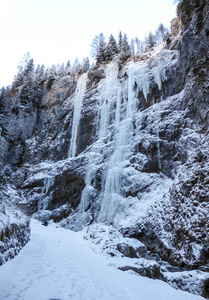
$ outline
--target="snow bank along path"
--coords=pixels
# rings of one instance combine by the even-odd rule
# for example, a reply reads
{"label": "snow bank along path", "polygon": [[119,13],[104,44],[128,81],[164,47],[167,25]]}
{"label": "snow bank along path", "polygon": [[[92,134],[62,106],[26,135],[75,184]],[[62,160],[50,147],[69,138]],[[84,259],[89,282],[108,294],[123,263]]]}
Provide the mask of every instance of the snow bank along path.
{"label": "snow bank along path", "polygon": [[70,299],[77,300],[163,300],[195,300],[204,298],[189,293],[175,290],[165,283],[158,280],[152,280],[130,272],[123,272],[109,265],[110,260],[103,255],[94,253],[83,238],[81,233],[58,228],[53,225],[45,227],[36,221],[32,220],[31,225],[32,233],[31,240],[22,250],[17,257],[10,261],[0,267],[0,300],[44,300],[57,299],[66,300]]}

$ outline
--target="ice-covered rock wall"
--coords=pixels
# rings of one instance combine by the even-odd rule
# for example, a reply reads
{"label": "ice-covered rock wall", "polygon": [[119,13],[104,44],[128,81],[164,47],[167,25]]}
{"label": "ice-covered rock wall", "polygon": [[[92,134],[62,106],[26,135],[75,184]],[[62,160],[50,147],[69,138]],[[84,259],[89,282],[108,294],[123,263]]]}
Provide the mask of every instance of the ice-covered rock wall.
{"label": "ice-covered rock wall", "polygon": [[[19,106],[14,107],[14,99],[8,103],[8,113],[0,117],[2,132],[0,138],[1,183],[6,187],[10,183],[19,196],[16,200],[16,205],[21,204],[27,214],[42,219],[51,219],[63,226],[77,230],[93,223],[110,223],[124,235],[135,238],[143,242],[149,250],[157,253],[172,264],[183,266],[208,268],[208,210],[208,138],[208,4],[204,1],[182,1],[179,13],[182,25],[182,34],[162,44],[148,53],[123,61],[116,57],[111,61],[98,64],[87,73],[63,78],[53,83],[50,88],[45,86],[41,105],[32,111],[27,111]],[[27,123],[28,130],[24,129]]]}

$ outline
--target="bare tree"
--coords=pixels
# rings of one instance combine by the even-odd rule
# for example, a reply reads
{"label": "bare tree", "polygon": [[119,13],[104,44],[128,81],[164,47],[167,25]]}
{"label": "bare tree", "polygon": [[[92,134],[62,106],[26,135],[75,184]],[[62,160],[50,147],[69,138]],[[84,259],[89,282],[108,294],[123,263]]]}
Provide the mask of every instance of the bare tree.
{"label": "bare tree", "polygon": [[157,44],[161,43],[163,42],[165,37],[169,32],[169,30],[161,23],[158,27],[155,33],[155,37]]}
{"label": "bare tree", "polygon": [[95,59],[99,49],[99,43],[100,39],[99,35],[96,35],[93,39],[90,46],[91,50],[90,51],[90,56],[94,59]]}

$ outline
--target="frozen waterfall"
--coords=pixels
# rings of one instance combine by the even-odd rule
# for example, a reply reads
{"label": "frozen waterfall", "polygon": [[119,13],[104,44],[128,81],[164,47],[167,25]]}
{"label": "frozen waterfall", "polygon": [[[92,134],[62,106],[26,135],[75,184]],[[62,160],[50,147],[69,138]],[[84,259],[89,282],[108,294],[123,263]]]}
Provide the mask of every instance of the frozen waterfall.
{"label": "frozen waterfall", "polygon": [[[98,105],[97,141],[92,145],[87,157],[88,161],[85,178],[85,187],[81,194],[81,199],[79,207],[77,211],[78,215],[75,228],[80,229],[91,221],[92,217],[90,208],[94,205],[95,198],[100,204],[100,210],[96,212],[96,218],[97,222],[112,222],[124,201],[122,182],[124,174],[126,168],[130,167],[131,148],[134,131],[133,125],[135,116],[140,112],[137,111],[139,102],[138,93],[142,92],[146,100],[149,93],[151,83],[156,83],[160,91],[162,87],[162,83],[166,78],[167,62],[172,65],[175,53],[164,50],[164,54],[158,54],[148,61],[144,60],[128,63],[122,74],[119,70],[118,62],[114,61],[104,66],[105,77],[100,80],[97,87],[98,93],[97,103]],[[86,83],[86,74],[79,78],[74,102],[75,104],[75,109],[73,117],[72,136],[70,143],[70,157],[75,156],[76,146],[77,130],[79,123],[83,97]],[[101,184],[101,189],[99,192],[95,184],[98,171],[101,166],[105,166],[102,171]],[[160,169],[160,141],[158,141],[158,160]]]}
{"label": "frozen waterfall", "polygon": [[75,96],[73,100],[74,104],[74,109],[73,120],[71,137],[69,150],[68,155],[70,157],[74,157],[76,153],[76,144],[78,127],[80,119],[81,110],[86,86],[87,74],[88,73],[84,73],[84,74],[80,76],[78,80],[76,89],[75,94]]}
{"label": "frozen waterfall", "polygon": [[[133,117],[136,110],[136,93],[134,87],[135,81],[133,67],[131,64],[128,69],[128,91],[123,90],[123,95],[127,94],[128,96],[126,99],[126,113],[123,119],[120,120],[120,111],[121,101],[119,100],[121,96],[121,89],[118,90],[118,95],[116,105],[115,139],[115,149],[109,161],[108,166],[105,183],[103,199],[102,199],[100,212],[98,216],[98,222],[113,221],[120,203],[122,203],[123,199],[120,192],[120,187],[121,175],[124,167],[127,165],[130,151],[130,144],[133,132]],[[122,88],[127,89],[126,85]]]}
{"label": "frozen waterfall", "polygon": [[99,138],[104,138],[107,132],[107,128],[109,124],[109,119],[110,107],[113,101],[116,99],[119,86],[118,83],[118,66],[117,64],[113,62],[108,65],[106,71],[106,76],[103,80],[102,79],[100,84],[101,86],[101,98],[100,117],[100,121]]}

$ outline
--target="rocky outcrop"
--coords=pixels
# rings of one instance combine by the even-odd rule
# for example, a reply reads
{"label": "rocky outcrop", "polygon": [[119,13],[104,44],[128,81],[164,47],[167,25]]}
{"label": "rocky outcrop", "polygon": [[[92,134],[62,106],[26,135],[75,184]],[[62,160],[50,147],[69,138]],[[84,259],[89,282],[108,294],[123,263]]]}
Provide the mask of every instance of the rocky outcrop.
{"label": "rocky outcrop", "polygon": [[13,198],[18,197],[17,193],[10,187],[7,189],[2,188],[0,192],[0,265],[4,263],[18,254],[25,244],[29,241],[30,237],[30,233],[29,218],[24,215],[15,205],[11,203],[11,193],[13,196]]}

